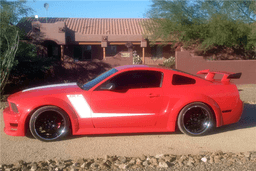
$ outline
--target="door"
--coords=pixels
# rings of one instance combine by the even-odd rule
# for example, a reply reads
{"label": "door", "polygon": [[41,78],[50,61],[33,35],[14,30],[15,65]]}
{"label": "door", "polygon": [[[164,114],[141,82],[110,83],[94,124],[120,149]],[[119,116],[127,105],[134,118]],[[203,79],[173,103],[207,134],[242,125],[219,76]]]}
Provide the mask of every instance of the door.
{"label": "door", "polygon": [[76,60],[80,60],[80,59],[82,56],[82,46],[78,45],[75,45],[74,48],[74,59]]}
{"label": "door", "polygon": [[81,60],[91,60],[91,46],[87,45],[89,46],[83,46],[83,55]]}
{"label": "door", "polygon": [[[92,92],[91,101],[91,107],[93,112],[92,117],[94,126],[98,128],[102,128],[125,127],[151,127],[155,125],[157,120],[158,116],[162,110],[163,106],[163,97],[161,85],[163,76],[161,72],[155,71],[147,71],[139,70],[137,71],[130,71],[122,73],[118,75],[107,81],[100,86]],[[115,86],[115,88],[111,90],[106,90],[106,85],[112,82]]]}

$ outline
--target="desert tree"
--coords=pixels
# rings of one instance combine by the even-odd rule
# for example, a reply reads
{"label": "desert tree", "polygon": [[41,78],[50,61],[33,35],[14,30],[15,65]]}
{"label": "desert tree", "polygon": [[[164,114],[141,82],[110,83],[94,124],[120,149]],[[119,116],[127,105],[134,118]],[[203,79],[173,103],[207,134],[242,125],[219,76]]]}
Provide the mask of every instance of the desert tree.
{"label": "desert tree", "polygon": [[29,14],[32,10],[32,9],[26,6],[26,2],[21,0],[19,1],[11,1],[1,0],[0,5],[0,56],[1,60],[0,69],[0,76],[1,80],[0,87],[0,92],[2,98],[3,91],[6,84],[7,83],[10,72],[15,63],[15,55],[17,51],[19,43],[19,30],[15,25],[21,18]]}
{"label": "desert tree", "polygon": [[159,40],[166,42],[171,41],[181,42],[188,45],[197,43],[204,52],[210,49],[214,46],[219,46],[244,49],[247,50],[251,50],[255,48],[255,32],[253,32],[256,20],[256,1],[254,0],[247,1],[243,0],[230,1],[220,0],[193,0],[189,1],[179,0],[152,0],[152,4],[150,9],[146,15],[151,19],[142,24],[147,32],[146,35],[152,42]]}

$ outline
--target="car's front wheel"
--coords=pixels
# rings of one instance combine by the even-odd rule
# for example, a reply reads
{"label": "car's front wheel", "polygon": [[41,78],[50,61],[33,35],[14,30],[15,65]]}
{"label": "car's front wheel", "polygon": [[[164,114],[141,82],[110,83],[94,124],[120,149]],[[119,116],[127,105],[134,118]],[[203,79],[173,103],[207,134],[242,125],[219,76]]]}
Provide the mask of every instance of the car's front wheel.
{"label": "car's front wheel", "polygon": [[179,114],[177,123],[180,131],[188,135],[193,136],[197,136],[204,135],[210,131],[214,126],[215,124],[212,111],[211,110],[206,104],[198,102],[194,102],[196,103],[192,103],[186,106],[181,110]]}
{"label": "car's front wheel", "polygon": [[69,130],[70,123],[69,118],[65,112],[61,109],[57,107],[53,106],[45,106],[36,110],[32,115],[29,124],[30,131],[34,137],[42,141],[54,141],[59,140],[66,136],[68,134]]}

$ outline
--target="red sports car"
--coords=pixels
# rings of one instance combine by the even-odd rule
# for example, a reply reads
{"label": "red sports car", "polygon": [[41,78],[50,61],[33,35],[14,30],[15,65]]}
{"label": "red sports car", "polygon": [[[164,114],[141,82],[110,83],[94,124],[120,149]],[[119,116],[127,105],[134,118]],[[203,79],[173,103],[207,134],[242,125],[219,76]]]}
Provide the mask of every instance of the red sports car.
{"label": "red sports car", "polygon": [[[25,136],[29,130],[35,138],[44,141],[48,141],[59,140],[69,133],[74,135],[91,134],[136,133],[147,132],[174,132],[177,126],[181,132],[189,135],[196,136],[206,134],[211,128],[238,122],[241,116],[243,109],[243,103],[240,99],[237,87],[229,80],[240,78],[241,73],[213,72],[207,70],[199,71],[198,74],[206,74],[204,79],[178,70],[172,69],[153,67],[142,65],[129,65],[127,66],[120,66],[105,72],[94,79],[82,85],[75,83],[60,84],[44,86],[27,89],[9,96],[8,100],[9,106],[3,111],[5,126],[4,130],[6,134],[14,136]],[[224,74],[221,80],[214,80],[214,74]]]}

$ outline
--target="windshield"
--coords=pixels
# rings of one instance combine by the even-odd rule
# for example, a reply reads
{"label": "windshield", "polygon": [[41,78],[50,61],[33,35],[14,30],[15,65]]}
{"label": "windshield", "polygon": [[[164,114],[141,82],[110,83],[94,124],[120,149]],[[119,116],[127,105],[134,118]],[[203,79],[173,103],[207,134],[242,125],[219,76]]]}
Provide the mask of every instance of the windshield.
{"label": "windshield", "polygon": [[110,70],[103,73],[94,79],[84,84],[82,87],[84,90],[88,90],[90,89],[103,80],[113,74],[117,72],[117,71],[119,71],[114,68]]}

